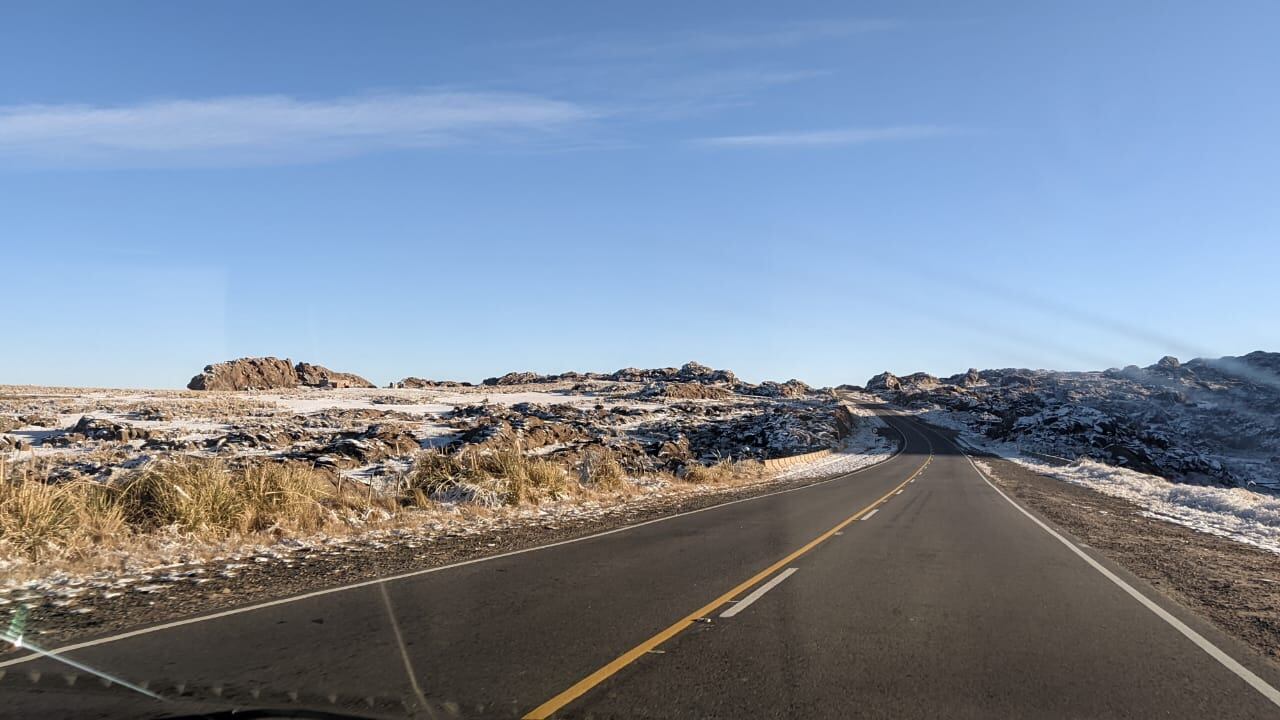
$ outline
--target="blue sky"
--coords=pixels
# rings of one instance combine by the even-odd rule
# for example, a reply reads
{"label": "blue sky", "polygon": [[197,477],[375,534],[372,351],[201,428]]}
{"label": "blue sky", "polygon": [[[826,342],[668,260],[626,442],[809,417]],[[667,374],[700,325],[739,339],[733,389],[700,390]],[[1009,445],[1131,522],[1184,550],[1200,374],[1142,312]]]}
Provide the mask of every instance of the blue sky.
{"label": "blue sky", "polygon": [[799,3],[35,3],[5,8],[0,26],[0,238],[6,317],[0,383],[178,387],[208,362],[246,355],[280,355],[362,373],[381,384],[408,375],[476,380],[510,370],[599,370],[700,361],[754,379],[798,377],[817,384],[859,383],[882,369],[950,374],[971,366],[1082,369],[1280,348],[1275,278],[1280,274],[1280,156],[1275,3]]}

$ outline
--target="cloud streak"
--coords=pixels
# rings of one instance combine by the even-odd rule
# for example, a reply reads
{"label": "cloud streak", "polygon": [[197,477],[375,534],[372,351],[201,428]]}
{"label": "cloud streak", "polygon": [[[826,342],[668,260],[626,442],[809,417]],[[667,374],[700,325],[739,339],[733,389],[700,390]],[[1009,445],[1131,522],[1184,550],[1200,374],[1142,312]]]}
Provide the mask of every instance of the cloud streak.
{"label": "cloud streak", "polygon": [[626,34],[579,44],[576,52],[594,57],[611,58],[667,57],[695,54],[711,54],[778,50],[816,43],[834,41],[859,35],[895,29],[900,25],[897,21],[884,19],[836,19],[832,20],[795,22],[772,25],[766,28],[746,28],[724,31],[703,30],[682,32],[656,38],[640,38]]}
{"label": "cloud streak", "polygon": [[117,106],[65,105],[0,106],[0,156],[41,164],[70,165],[86,164],[159,166],[307,163],[385,150],[430,148],[480,141],[517,142],[544,137],[594,118],[598,113],[575,103],[524,94],[431,91],[311,100],[274,95],[168,100]]}
{"label": "cloud streak", "polygon": [[814,131],[802,131],[762,134],[721,136],[698,139],[697,144],[714,147],[741,148],[823,147],[861,145],[875,143],[932,138],[956,134],[953,129],[936,126],[893,126],[877,128],[854,128]]}

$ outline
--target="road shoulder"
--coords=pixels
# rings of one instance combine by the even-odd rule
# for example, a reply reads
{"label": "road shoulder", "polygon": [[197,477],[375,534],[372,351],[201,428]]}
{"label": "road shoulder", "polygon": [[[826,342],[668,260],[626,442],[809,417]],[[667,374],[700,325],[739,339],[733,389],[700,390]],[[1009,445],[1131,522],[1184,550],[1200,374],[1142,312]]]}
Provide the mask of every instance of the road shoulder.
{"label": "road shoulder", "polygon": [[1230,636],[1237,638],[1267,659],[1273,667],[1280,668],[1280,555],[1144,515],[1142,508],[1130,502],[1036,473],[1015,463],[994,457],[981,457],[980,462],[989,469],[992,480],[1011,497],[1146,582]]}

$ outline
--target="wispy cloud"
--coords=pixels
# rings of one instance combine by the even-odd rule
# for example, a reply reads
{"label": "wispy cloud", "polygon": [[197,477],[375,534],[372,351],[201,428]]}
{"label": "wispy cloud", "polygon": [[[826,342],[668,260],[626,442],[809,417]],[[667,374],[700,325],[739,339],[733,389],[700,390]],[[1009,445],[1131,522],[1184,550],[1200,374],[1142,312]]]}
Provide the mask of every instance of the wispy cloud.
{"label": "wispy cloud", "polygon": [[784,49],[817,42],[837,40],[867,33],[889,30],[898,27],[898,21],[884,19],[833,19],[829,20],[792,22],[754,28],[746,27],[730,30],[706,30],[681,32],[658,37],[642,38],[626,35],[592,39],[577,46],[577,52],[593,56],[617,58],[651,56],[667,57],[679,55]]}
{"label": "wispy cloud", "polygon": [[284,96],[242,96],[158,101],[118,106],[64,105],[0,106],[0,156],[40,163],[160,166],[305,163],[390,149],[425,148],[480,141],[515,142],[543,136],[593,118],[596,112],[578,104],[534,95],[443,91],[431,91],[315,100],[305,100]]}
{"label": "wispy cloud", "polygon": [[832,130],[787,132],[780,133],[724,136],[697,139],[698,144],[719,147],[753,148],[843,146],[939,137],[956,134],[954,129],[936,126],[895,126],[876,128],[852,128]]}

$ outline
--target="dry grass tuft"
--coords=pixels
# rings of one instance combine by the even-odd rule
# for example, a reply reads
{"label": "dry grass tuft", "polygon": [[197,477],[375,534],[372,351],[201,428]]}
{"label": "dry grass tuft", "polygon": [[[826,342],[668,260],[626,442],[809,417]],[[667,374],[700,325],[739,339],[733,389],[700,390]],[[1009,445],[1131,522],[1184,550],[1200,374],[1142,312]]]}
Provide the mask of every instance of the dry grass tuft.
{"label": "dry grass tuft", "polygon": [[735,482],[745,482],[763,478],[765,473],[762,463],[750,461],[741,461],[721,460],[711,465],[692,464],[688,466],[682,478],[685,482],[693,484],[725,484]]}
{"label": "dry grass tuft", "polygon": [[262,463],[239,468],[230,468],[220,461],[188,459],[146,469],[120,487],[117,502],[131,528],[152,531],[171,527],[179,532],[215,538],[265,532],[311,532],[342,519],[339,510],[357,506],[369,500],[354,491],[340,494],[333,475],[300,464]]}
{"label": "dry grass tuft", "polygon": [[[526,454],[518,448],[483,450],[471,448],[454,453],[422,451],[398,487],[384,494],[360,483],[343,482],[333,473],[301,464],[264,461],[235,467],[217,459],[182,458],[138,468],[105,483],[89,480],[52,481],[47,462],[0,463],[0,559],[23,559],[35,563],[76,562],[104,557],[116,549],[131,551],[164,538],[209,545],[296,534],[336,534],[367,529],[382,523],[412,523],[414,517],[403,512],[438,508],[443,498],[459,499],[454,509],[464,514],[496,505],[518,506],[568,498],[624,501],[638,491],[618,457],[607,449],[591,448],[571,466]],[[726,460],[707,466],[692,464],[680,480],[691,485],[727,485],[761,480],[766,474],[759,462]],[[661,474],[650,479],[675,479]]]}
{"label": "dry grass tuft", "polygon": [[132,537],[167,532],[208,540],[265,533],[276,534],[311,532],[352,521],[375,506],[391,512],[395,505],[371,494],[340,490],[331,474],[298,464],[266,463],[233,468],[217,460],[183,459],[144,468],[112,484],[84,481],[49,483],[36,468],[26,467],[21,473],[8,466],[0,466],[0,553],[36,561],[60,557],[74,557],[105,545],[120,544]]}
{"label": "dry grass tuft", "polygon": [[0,465],[0,544],[12,554],[38,559],[50,556],[70,544],[77,532],[77,506],[75,494],[69,491],[69,486],[49,485],[27,477],[11,478]]}
{"label": "dry grass tuft", "polygon": [[406,491],[417,505],[423,501],[416,493],[430,497],[447,493],[450,489],[466,483],[495,492],[506,504],[517,505],[549,499],[560,499],[571,491],[568,474],[562,466],[539,458],[531,457],[517,449],[483,450],[465,449],[456,453],[446,453],[436,450],[420,453],[406,479]]}
{"label": "dry grass tuft", "polygon": [[589,486],[598,490],[609,491],[617,491],[622,489],[627,477],[623,467],[612,452],[605,450],[594,450],[585,454],[578,466],[580,482],[585,486]]}

